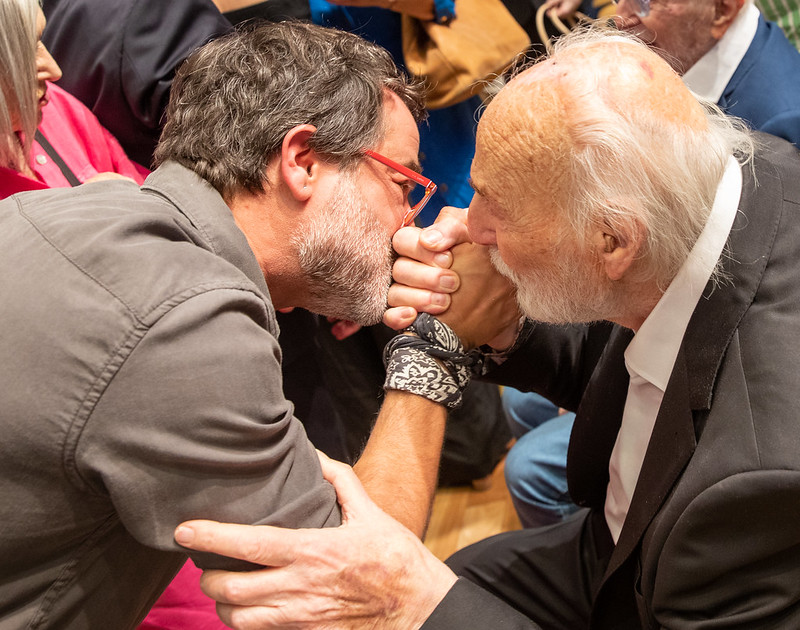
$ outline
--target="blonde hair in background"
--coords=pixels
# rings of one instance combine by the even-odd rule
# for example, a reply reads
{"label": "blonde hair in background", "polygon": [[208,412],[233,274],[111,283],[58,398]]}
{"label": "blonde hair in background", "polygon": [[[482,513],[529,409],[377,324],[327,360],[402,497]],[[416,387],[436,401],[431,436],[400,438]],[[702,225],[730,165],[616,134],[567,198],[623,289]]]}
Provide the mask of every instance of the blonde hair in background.
{"label": "blonde hair in background", "polygon": [[[0,0],[0,165],[19,171],[23,170],[30,154],[30,148],[38,122],[39,111],[37,97],[36,60],[37,33],[36,28],[39,5],[36,0]],[[18,135],[15,131],[15,125],[21,130]]]}

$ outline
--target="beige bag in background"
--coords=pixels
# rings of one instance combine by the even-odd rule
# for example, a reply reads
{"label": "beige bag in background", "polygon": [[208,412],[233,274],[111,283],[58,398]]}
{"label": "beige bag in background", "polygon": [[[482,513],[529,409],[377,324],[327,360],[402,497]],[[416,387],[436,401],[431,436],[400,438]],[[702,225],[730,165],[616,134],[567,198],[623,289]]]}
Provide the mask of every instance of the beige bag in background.
{"label": "beige bag in background", "polygon": [[425,79],[428,89],[426,104],[431,109],[447,107],[467,99],[480,92],[484,84],[503,72],[521,52],[525,51],[531,43],[528,35],[508,11],[501,0],[456,0],[456,17],[447,24],[419,20],[402,15],[402,43],[406,67],[411,74]]}

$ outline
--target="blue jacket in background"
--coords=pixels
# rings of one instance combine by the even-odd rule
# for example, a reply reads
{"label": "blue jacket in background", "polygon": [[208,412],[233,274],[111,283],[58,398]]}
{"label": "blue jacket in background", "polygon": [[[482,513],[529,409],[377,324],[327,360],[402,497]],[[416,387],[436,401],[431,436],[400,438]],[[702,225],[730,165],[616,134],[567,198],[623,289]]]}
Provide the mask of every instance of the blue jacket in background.
{"label": "blue jacket in background", "polygon": [[786,139],[800,147],[800,54],[787,39],[778,25],[767,21],[761,16],[759,22],[757,32],[751,45],[725,89],[717,104],[727,113],[743,119],[753,128]]}

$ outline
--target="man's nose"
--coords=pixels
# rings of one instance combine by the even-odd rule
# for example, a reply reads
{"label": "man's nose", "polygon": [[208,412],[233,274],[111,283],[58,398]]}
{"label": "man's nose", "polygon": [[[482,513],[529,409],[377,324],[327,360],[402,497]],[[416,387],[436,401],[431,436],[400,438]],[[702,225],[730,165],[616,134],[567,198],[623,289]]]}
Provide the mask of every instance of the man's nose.
{"label": "man's nose", "polygon": [[481,245],[488,246],[496,245],[496,235],[495,230],[491,222],[486,219],[485,214],[478,210],[473,209],[471,204],[467,217],[467,227],[472,241]]}

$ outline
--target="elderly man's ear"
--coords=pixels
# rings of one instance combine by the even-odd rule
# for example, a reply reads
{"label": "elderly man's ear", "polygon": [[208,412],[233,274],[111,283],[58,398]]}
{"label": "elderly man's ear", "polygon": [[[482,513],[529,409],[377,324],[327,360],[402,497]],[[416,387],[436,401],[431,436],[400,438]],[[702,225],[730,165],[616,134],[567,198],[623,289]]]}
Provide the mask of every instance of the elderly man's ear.
{"label": "elderly man's ear", "polygon": [[711,29],[711,34],[714,39],[719,40],[722,38],[737,16],[744,4],[745,0],[715,0],[715,14]]}
{"label": "elderly man's ear", "polygon": [[303,202],[308,200],[319,177],[320,163],[319,155],[309,146],[309,140],[316,131],[316,126],[305,124],[292,128],[284,138],[281,149],[280,173],[282,178],[291,194],[297,201]]}
{"label": "elderly man's ear", "polygon": [[637,223],[612,230],[607,224],[593,233],[591,239],[592,245],[602,265],[604,272],[611,281],[619,281],[630,268],[640,251],[644,240],[644,231],[641,226]]}

